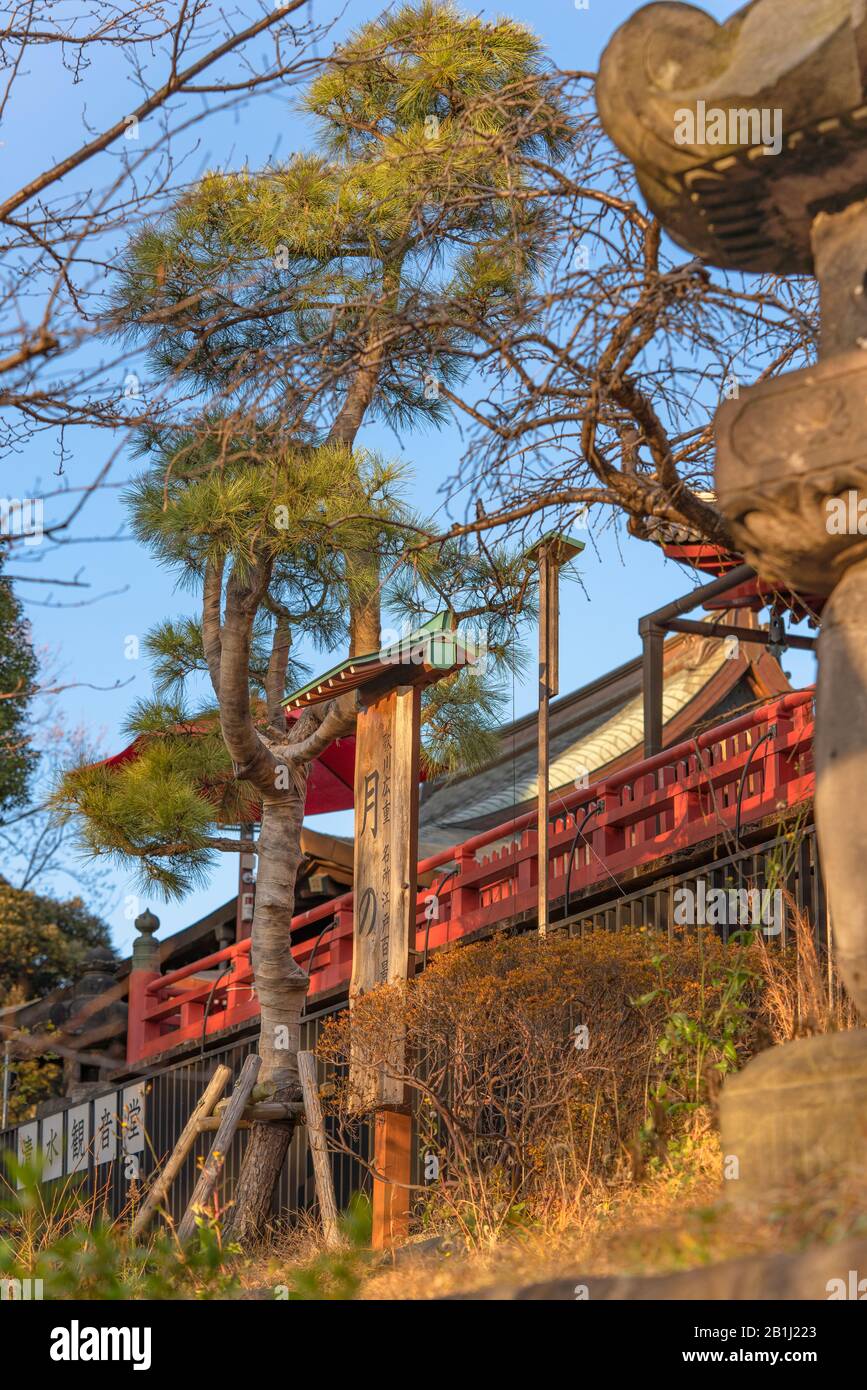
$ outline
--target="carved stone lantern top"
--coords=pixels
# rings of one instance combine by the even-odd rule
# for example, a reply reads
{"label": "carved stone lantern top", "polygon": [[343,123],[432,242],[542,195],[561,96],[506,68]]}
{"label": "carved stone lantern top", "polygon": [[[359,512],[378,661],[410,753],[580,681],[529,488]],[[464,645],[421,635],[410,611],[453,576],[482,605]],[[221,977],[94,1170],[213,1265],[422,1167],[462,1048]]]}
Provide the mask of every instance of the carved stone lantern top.
{"label": "carved stone lantern top", "polygon": [[140,934],[133,942],[132,965],[133,970],[154,970],[158,968],[159,956],[159,945],[154,936],[160,925],[159,918],[147,909],[135,919],[135,925]]}
{"label": "carved stone lantern top", "polygon": [[647,4],[616,31],[602,57],[597,83],[597,102],[604,129],[635,165],[642,192],[673,238],[690,251],[720,267],[758,272],[809,273],[814,269],[810,227],[819,211],[834,212],[867,191],[867,6],[859,0],[755,0],[722,25],[697,7],[676,3]]}

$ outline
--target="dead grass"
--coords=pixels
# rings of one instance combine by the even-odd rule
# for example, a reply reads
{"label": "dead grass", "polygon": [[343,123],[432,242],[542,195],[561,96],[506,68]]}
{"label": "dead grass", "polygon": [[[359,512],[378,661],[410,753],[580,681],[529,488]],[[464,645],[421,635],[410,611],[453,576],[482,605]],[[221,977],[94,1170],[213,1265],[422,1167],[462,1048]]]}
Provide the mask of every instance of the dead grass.
{"label": "dead grass", "polygon": [[[707,1118],[699,1117],[694,1131],[665,1161],[657,1163],[640,1183],[600,1184],[585,1188],[582,1204],[570,1206],[568,1223],[552,1202],[551,1219],[493,1240],[486,1247],[440,1253],[414,1252],[424,1234],[388,1256],[359,1253],[357,1299],[362,1301],[434,1299],[495,1285],[521,1285],[570,1276],[653,1275],[696,1268],[747,1256],[792,1252],[867,1232],[867,1194],[862,1181],[848,1178],[834,1184],[826,1175],[812,1187],[803,1185],[765,1214],[734,1207],[726,1198],[718,1139]],[[312,1261],[324,1259],[317,1228],[310,1226],[287,1234],[279,1243],[246,1264],[240,1283],[262,1293],[289,1282]]]}
{"label": "dead grass", "polygon": [[[459,1237],[447,1251],[423,1250],[425,1237],[460,1231],[452,1212],[428,1205],[424,1230],[392,1256],[355,1251],[351,1292],[328,1294],[365,1300],[425,1300],[499,1285],[516,1286],[571,1276],[653,1275],[686,1270],[743,1257],[791,1252],[867,1233],[867,1193],[860,1178],[824,1175],[811,1186],[803,1184],[765,1213],[745,1210],[728,1202],[713,1108],[714,1095],[680,1127],[658,1136],[646,1161],[628,1163],[622,1134],[616,1162],[592,1163],[597,1118],[589,1111],[569,1143],[552,1146],[532,1202],[514,1227],[476,1226],[475,1237],[465,1248]],[[789,946],[769,945],[760,934],[748,953],[750,967],[761,984],[753,1017],[751,1043],[756,1046],[857,1026],[853,1010],[817,952],[809,921],[788,901]],[[241,1283],[262,1290],[289,1282],[314,1264],[328,1287],[328,1264],[317,1229],[307,1222],[248,1263]],[[633,1090],[646,1105],[650,1053],[632,1037],[628,1048],[621,1045],[611,1065],[618,1078],[620,1101]],[[547,973],[539,992],[546,1021],[550,1016],[551,980],[564,981],[566,959],[558,972]],[[568,980],[564,998],[588,994],[585,978],[580,990]],[[618,967],[632,959],[621,941],[616,942]],[[606,1003],[612,1008],[612,974],[605,975]],[[465,1000],[460,1010],[465,1033],[470,1012]],[[457,963],[467,971],[474,958],[464,954]],[[601,948],[597,946],[580,954],[591,961]],[[614,1014],[623,1015],[621,996],[614,999]],[[455,980],[449,980],[448,1000],[453,1003]]]}
{"label": "dead grass", "polygon": [[762,1004],[772,1040],[779,1043],[802,1037],[849,1029],[858,1026],[857,1013],[835,974],[819,954],[813,929],[809,918],[788,894],[784,896],[790,945],[785,951],[758,932],[753,949],[763,981]]}
{"label": "dead grass", "polygon": [[813,1190],[800,1190],[768,1214],[745,1213],[725,1200],[720,1176],[721,1158],[715,1137],[710,1133],[688,1153],[692,1171],[661,1171],[638,1186],[606,1194],[590,1204],[580,1223],[560,1231],[532,1232],[463,1257],[433,1257],[372,1272],[361,1288],[360,1299],[430,1299],[496,1284],[523,1285],[565,1276],[650,1275],[690,1269],[751,1255],[789,1252],[867,1232],[867,1200],[861,1183],[832,1189],[825,1180]]}

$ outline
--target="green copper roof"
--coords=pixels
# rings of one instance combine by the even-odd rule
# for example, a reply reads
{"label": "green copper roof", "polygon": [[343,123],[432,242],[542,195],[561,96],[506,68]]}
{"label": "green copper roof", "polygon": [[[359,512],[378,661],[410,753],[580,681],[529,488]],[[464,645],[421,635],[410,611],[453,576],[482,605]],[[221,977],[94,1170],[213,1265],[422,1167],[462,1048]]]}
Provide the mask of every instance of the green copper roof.
{"label": "green copper roof", "polygon": [[435,616],[418,629],[400,638],[395,642],[374,652],[348,658],[288,696],[283,702],[284,707],[299,707],[335,697],[348,689],[365,685],[390,667],[415,667],[418,671],[446,673],[465,660],[470,646],[452,627],[453,615],[446,611]]}

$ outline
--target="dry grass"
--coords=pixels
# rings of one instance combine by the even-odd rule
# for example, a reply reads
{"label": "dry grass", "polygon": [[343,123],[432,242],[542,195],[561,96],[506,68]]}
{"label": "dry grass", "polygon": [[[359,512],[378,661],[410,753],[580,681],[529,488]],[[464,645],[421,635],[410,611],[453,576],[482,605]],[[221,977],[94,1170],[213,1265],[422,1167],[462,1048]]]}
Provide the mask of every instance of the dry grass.
{"label": "dry grass", "polygon": [[759,933],[753,948],[763,982],[763,1010],[773,1041],[779,1043],[802,1037],[848,1029],[859,1026],[855,1010],[836,977],[819,955],[812,927],[808,917],[788,895],[786,901],[788,932],[793,944],[784,951],[775,944],[771,944]]}
{"label": "dry grass", "polygon": [[[358,1255],[356,1298],[363,1300],[428,1299],[500,1285],[520,1285],[561,1277],[668,1273],[748,1256],[789,1252],[867,1232],[867,1193],[862,1182],[826,1174],[812,1185],[801,1184],[770,1211],[747,1213],[728,1202],[710,1094],[707,1101],[656,1145],[644,1166],[594,1161],[594,1116],[584,1114],[568,1154],[560,1144],[549,1154],[531,1205],[514,1227],[488,1227],[488,1236],[444,1252],[423,1251],[421,1244],[430,1233],[461,1228],[443,1209],[428,1212],[424,1231],[394,1256]],[[789,948],[759,938],[747,950],[748,965],[761,988],[748,991],[752,1004],[743,1032],[756,1046],[857,1026],[854,1012],[817,952],[809,921],[789,902]],[[272,1285],[288,1281],[309,1262],[327,1263],[317,1231],[308,1225],[249,1266],[244,1282]],[[608,939],[589,951],[585,961],[615,965],[608,952],[620,956],[615,972],[602,975],[608,1007],[618,1016],[636,981],[623,988],[622,967],[628,976],[637,963],[635,938],[626,949]],[[636,1035],[616,1048],[616,1071],[621,1098],[639,1089],[647,1102],[650,1055],[647,1037]],[[586,973],[578,991],[568,972],[574,963],[565,952],[537,994],[540,981],[529,976],[534,999],[552,992],[557,1006],[576,992],[588,997]],[[460,1013],[466,1036],[469,998],[455,998],[455,978],[449,977],[449,1001]],[[485,1027],[491,1025],[490,992],[485,995]],[[463,971],[473,964],[466,954],[458,963]]]}
{"label": "dry grass", "polygon": [[[52,1185],[28,1184],[26,1190],[19,1193],[3,1175],[0,1185],[0,1238],[14,1246],[19,1261],[28,1268],[35,1264],[39,1256],[48,1251],[78,1228],[91,1228],[99,1222],[108,1219],[109,1182],[98,1185],[90,1195],[83,1191],[80,1179],[72,1176]],[[120,1217],[121,1222],[129,1215],[128,1209]]]}
{"label": "dry grass", "polygon": [[[538,1224],[490,1242],[486,1247],[441,1253],[413,1251],[414,1239],[393,1255],[374,1256],[366,1253],[357,1255],[358,1287],[353,1296],[361,1301],[434,1299],[496,1285],[520,1286],[554,1278],[632,1274],[651,1275],[691,1269],[742,1257],[795,1251],[820,1243],[834,1243],[851,1235],[867,1233],[867,1194],[861,1181],[823,1179],[812,1186],[801,1186],[767,1213],[745,1212],[726,1201],[718,1139],[705,1116],[697,1122],[694,1134],[640,1183],[623,1182],[615,1186],[599,1183],[585,1191],[581,1206],[570,1206],[568,1222],[560,1214],[548,1225]],[[312,1262],[326,1260],[318,1231],[309,1225],[247,1262],[240,1283],[263,1294],[291,1281]]]}
{"label": "dry grass", "polygon": [[[791,945],[785,950],[760,938],[742,951],[686,941],[659,963],[654,942],[643,933],[548,944],[507,942],[446,955],[411,1001],[410,1023],[427,1048],[424,1071],[412,1079],[424,1099],[436,1064],[441,1068],[440,1121],[455,1140],[457,1156],[442,1142],[445,1173],[455,1185],[448,1201],[424,1193],[419,1234],[393,1256],[369,1252],[359,1223],[340,1253],[326,1252],[317,1222],[306,1212],[275,1229],[260,1250],[189,1271],[184,1287],[222,1296],[294,1297],[373,1300],[428,1299],[500,1285],[518,1286],[554,1278],[662,1274],[751,1255],[787,1252],[867,1232],[867,1196],[863,1182],[841,1177],[801,1186],[763,1216],[729,1205],[714,1120],[715,1089],[705,1083],[704,1059],[717,1057],[729,1010],[734,1009],[739,1058],[758,1046],[857,1025],[853,1011],[818,956],[809,923],[789,905]],[[49,1203],[38,1189],[5,1218],[5,1234],[28,1269],[101,1215],[100,1197],[82,1201],[71,1189]],[[675,1016],[693,1020],[710,1041],[702,1052],[657,1049]],[[178,1296],[172,1253],[155,1243],[148,1257],[161,1296]],[[101,1255],[117,1288],[144,1288],[141,1274],[107,1246]],[[576,999],[593,1023],[593,1046],[588,1053],[572,1045]],[[520,1185],[503,1190],[503,1133],[521,1174]],[[434,1233],[464,1236],[442,1253],[419,1247]],[[654,1099],[653,1083],[667,1078],[669,1108]],[[733,961],[744,984],[727,994]],[[693,1078],[688,1096],[677,1076],[683,1067]],[[372,1023],[388,1022],[385,994]],[[456,1064],[464,1085],[457,1092],[449,1085]],[[635,997],[660,980],[647,1005]]]}

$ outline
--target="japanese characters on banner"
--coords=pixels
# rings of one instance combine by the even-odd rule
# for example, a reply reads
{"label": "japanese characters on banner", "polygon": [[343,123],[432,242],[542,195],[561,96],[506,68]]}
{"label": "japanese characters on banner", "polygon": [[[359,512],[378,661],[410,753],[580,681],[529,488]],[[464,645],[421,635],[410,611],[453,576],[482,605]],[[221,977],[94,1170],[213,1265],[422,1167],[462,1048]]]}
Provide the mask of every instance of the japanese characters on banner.
{"label": "japanese characters on banner", "polygon": [[88,1170],[90,1154],[90,1103],[86,1102],[68,1110],[66,1114],[67,1146],[66,1173],[70,1175]]}
{"label": "japanese characters on banner", "polygon": [[124,1166],[124,1175],[127,1180],[138,1179],[141,1175],[141,1164],[145,1146],[145,1083],[140,1083],[136,1085],[124,1088],[121,1121],[121,1131]]}
{"label": "japanese characters on banner", "polygon": [[117,1157],[118,1135],[118,1093],[113,1091],[94,1100],[93,1124],[94,1128],[93,1149],[93,1161],[98,1166],[112,1161]]}
{"label": "japanese characters on banner", "polygon": [[64,1171],[64,1148],[63,1137],[64,1121],[63,1112],[44,1118],[41,1122],[40,1147],[43,1159],[42,1176],[43,1181],[50,1181],[62,1176]]}
{"label": "japanese characters on banner", "polygon": [[[144,1082],[125,1087],[122,1092],[112,1091],[45,1118],[19,1125],[15,1141],[19,1164],[31,1165],[41,1156],[43,1182],[86,1172],[92,1166],[97,1168],[123,1157],[126,1178],[140,1178],[142,1159],[145,1149],[145,1127],[146,1087]],[[24,1185],[19,1177],[18,1186]]]}
{"label": "japanese characters on banner", "polygon": [[[30,1165],[35,1161],[38,1145],[38,1122],[34,1121],[19,1127],[17,1135],[17,1158],[20,1165]],[[23,1186],[23,1180],[19,1177],[17,1184],[19,1188]]]}

